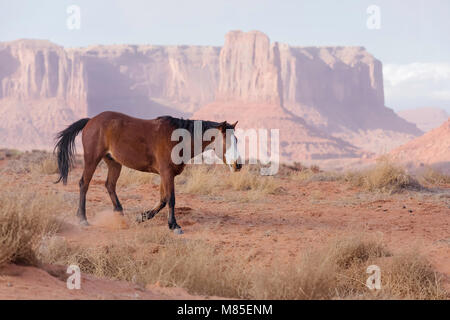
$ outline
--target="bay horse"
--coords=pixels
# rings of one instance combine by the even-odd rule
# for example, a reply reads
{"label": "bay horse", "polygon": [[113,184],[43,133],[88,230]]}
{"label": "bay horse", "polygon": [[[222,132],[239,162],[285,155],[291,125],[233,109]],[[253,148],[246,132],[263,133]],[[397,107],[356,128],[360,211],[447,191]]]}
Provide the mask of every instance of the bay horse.
{"label": "bay horse", "polygon": [[[110,197],[115,211],[123,215],[123,209],[116,193],[116,184],[123,166],[140,171],[159,174],[161,178],[160,187],[160,200],[152,209],[142,213],[138,218],[139,222],[151,219],[168,204],[168,228],[179,234],[183,233],[175,218],[175,197],[174,178],[183,171],[186,163],[177,164],[172,161],[171,152],[178,141],[172,141],[172,132],[177,129],[182,129],[194,136],[194,120],[182,119],[164,116],[149,120],[136,118],[121,113],[106,111],[92,118],[86,118],[78,120],[57,134],[55,149],[58,165],[59,177],[56,183],[62,181],[64,185],[67,184],[68,173],[74,162],[75,138],[82,130],[82,143],[84,151],[84,168],[82,176],[79,182],[80,194],[77,216],[81,225],[89,226],[86,216],[86,196],[90,182],[99,162],[103,159],[109,169],[105,185]],[[225,122],[201,121],[202,136],[209,129],[217,129],[222,135],[222,160],[229,165],[232,171],[239,171],[242,167],[236,146],[237,140],[233,133],[237,123],[231,124]],[[204,151],[206,147],[216,139],[205,141],[201,140],[201,148],[191,148],[191,159]],[[231,159],[229,160],[230,148],[234,148]],[[192,147],[195,139],[190,139]]]}

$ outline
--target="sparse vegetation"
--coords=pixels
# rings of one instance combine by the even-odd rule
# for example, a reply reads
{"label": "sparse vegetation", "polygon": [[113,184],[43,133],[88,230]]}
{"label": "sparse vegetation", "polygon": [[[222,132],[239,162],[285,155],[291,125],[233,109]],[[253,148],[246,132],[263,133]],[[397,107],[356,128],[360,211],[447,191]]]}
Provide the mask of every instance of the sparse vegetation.
{"label": "sparse vegetation", "polygon": [[123,187],[124,186],[132,186],[148,184],[159,184],[159,176],[151,173],[134,170],[126,167],[122,167],[121,173],[116,185]]}
{"label": "sparse vegetation", "polygon": [[265,176],[260,175],[258,171],[244,167],[240,172],[230,173],[227,167],[218,165],[217,166],[197,165],[194,166],[188,166],[180,177],[178,177],[176,182],[180,191],[185,193],[189,193],[207,195],[218,195],[222,194],[224,190],[245,191],[245,197],[243,193],[238,199],[249,201],[260,199],[269,194],[278,194],[283,192],[277,177]]}
{"label": "sparse vegetation", "polygon": [[30,152],[29,151],[21,153],[16,151],[12,151],[5,154],[10,154],[11,159],[7,164],[5,170],[10,172],[19,173],[46,174],[54,174],[58,172],[58,168],[55,156],[51,153],[44,151],[34,150]]}
{"label": "sparse vegetation", "polygon": [[223,181],[218,177],[223,175],[223,166],[221,166],[189,165],[191,166],[187,166],[182,174],[176,178],[176,183],[179,191],[186,193],[192,193],[206,195],[212,194],[219,189],[223,188]]}
{"label": "sparse vegetation", "polygon": [[[360,235],[340,238],[325,245],[316,245],[298,254],[294,253],[271,261],[254,259],[253,253],[238,250],[230,252],[234,246],[200,238],[178,237],[167,231],[164,214],[158,216],[151,222],[164,218],[164,228],[153,223],[132,226],[132,233],[118,233],[118,237],[100,244],[68,241],[57,233],[63,227],[60,214],[68,205],[55,191],[41,190],[36,198],[36,185],[12,183],[10,178],[22,175],[28,179],[37,177],[50,181],[55,163],[50,154],[35,151],[17,155],[9,160],[19,170],[5,175],[8,179],[0,182],[0,266],[10,263],[39,264],[39,262],[65,265],[78,264],[82,271],[100,277],[130,281],[140,286],[157,283],[163,286],[174,286],[186,288],[191,294],[212,295],[226,297],[252,299],[450,299],[449,295],[443,288],[443,280],[426,259],[415,251],[399,252],[388,250],[381,240]],[[409,189],[421,190],[417,182],[402,169],[382,159],[372,168],[355,173],[325,172],[315,166],[305,167],[299,164],[284,168],[285,172],[274,177],[260,176],[258,166],[246,166],[238,173],[230,173],[226,166],[188,166],[183,174],[177,178],[177,189],[187,194],[222,195],[221,199],[237,201],[253,201],[284,193],[283,181],[288,181],[289,196],[292,196],[292,186],[305,189],[304,183],[323,181],[343,181],[368,191],[393,192]],[[118,183],[122,186],[133,186],[158,183],[159,176],[124,168]],[[382,272],[382,290],[370,291],[365,285],[368,275],[365,269],[372,264],[379,266]],[[424,183],[436,185],[446,184],[448,177],[431,169],[418,178]],[[327,191],[315,185],[307,193],[318,201],[327,197]],[[193,208],[185,222],[196,220],[197,208]],[[273,237],[273,241],[279,241],[270,230],[263,237]],[[233,213],[225,219],[236,219],[236,212]],[[256,204],[260,209],[266,205],[260,201]],[[378,194],[380,198],[392,197],[385,194]],[[248,230],[257,230],[249,224]],[[239,205],[234,202],[229,208]],[[98,188],[106,192],[101,184]],[[100,170],[107,170],[104,165]]]}
{"label": "sparse vegetation", "polygon": [[345,179],[354,185],[365,189],[369,191],[374,191],[390,193],[397,192],[407,189],[418,190],[422,187],[419,182],[406,172],[404,168],[394,164],[388,159],[382,158],[377,161],[376,166],[360,171],[347,173]]}
{"label": "sparse vegetation", "polygon": [[425,183],[429,184],[436,185],[450,184],[450,175],[445,174],[431,167],[428,167],[424,169],[424,171],[419,175],[419,179]]}
{"label": "sparse vegetation", "polygon": [[25,186],[14,188],[8,185],[2,184],[0,196],[0,266],[9,262],[18,262],[22,263],[35,264],[37,261],[35,257],[36,251],[43,237],[50,235],[58,231],[62,221],[56,217],[58,211],[63,207],[63,200],[57,195],[50,192],[36,197],[34,190]]}
{"label": "sparse vegetation", "polygon": [[[141,233],[133,243],[118,242],[110,245],[92,248],[68,245],[65,241],[57,241],[49,251],[50,256],[43,257],[44,261],[66,265],[75,263],[85,272],[98,276],[133,281],[143,285],[157,282],[164,286],[180,286],[195,294],[212,295],[236,298],[261,299],[330,299],[361,298],[368,299],[385,298],[444,299],[449,296],[441,287],[441,279],[431,268],[428,262],[419,255],[393,255],[378,241],[356,237],[339,239],[322,249],[311,250],[291,263],[281,263],[266,267],[250,263],[242,257],[228,258],[209,245],[201,241],[183,241],[159,232],[144,241]],[[381,267],[383,283],[381,292],[372,292],[365,286],[367,266],[375,263]],[[143,254],[142,246],[153,248],[150,255]],[[140,231],[152,234],[149,229]]]}

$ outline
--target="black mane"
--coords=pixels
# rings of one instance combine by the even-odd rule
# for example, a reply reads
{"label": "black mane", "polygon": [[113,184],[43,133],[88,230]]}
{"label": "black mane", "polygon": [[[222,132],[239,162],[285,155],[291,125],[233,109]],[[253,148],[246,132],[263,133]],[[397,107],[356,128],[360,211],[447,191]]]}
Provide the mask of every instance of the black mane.
{"label": "black mane", "polygon": [[[177,118],[170,116],[161,116],[157,118],[158,120],[167,121],[176,129],[182,128],[187,130],[192,133],[193,133],[194,127],[194,121],[197,121],[195,120],[189,119]],[[212,121],[202,120],[202,131],[203,133],[207,130],[211,128],[215,128],[219,126],[221,123]],[[226,129],[233,129],[233,128],[230,124],[226,123]]]}

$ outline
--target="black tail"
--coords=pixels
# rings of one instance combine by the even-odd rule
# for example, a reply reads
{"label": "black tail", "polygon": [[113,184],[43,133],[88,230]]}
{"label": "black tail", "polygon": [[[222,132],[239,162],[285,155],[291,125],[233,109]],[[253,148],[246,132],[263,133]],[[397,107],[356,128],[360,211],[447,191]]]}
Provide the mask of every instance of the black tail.
{"label": "black tail", "polygon": [[60,132],[56,135],[57,142],[55,146],[55,150],[57,154],[57,158],[59,174],[60,175],[58,179],[55,183],[59,183],[62,179],[64,185],[66,185],[68,176],[69,170],[72,166],[74,161],[73,157],[75,150],[75,139],[78,134],[85,126],[90,119],[88,118],[78,120],[69,126],[64,130]]}

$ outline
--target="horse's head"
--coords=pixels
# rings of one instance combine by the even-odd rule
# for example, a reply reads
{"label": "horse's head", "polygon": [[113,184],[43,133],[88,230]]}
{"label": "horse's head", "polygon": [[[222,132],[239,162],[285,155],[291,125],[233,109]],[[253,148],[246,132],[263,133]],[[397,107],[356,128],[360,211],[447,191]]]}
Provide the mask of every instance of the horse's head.
{"label": "horse's head", "polygon": [[237,124],[237,120],[234,124],[230,124],[225,121],[220,123],[218,127],[222,134],[222,158],[223,162],[229,166],[230,170],[235,172],[239,171],[242,167],[241,160],[238,150],[237,139],[234,133],[234,130]]}

